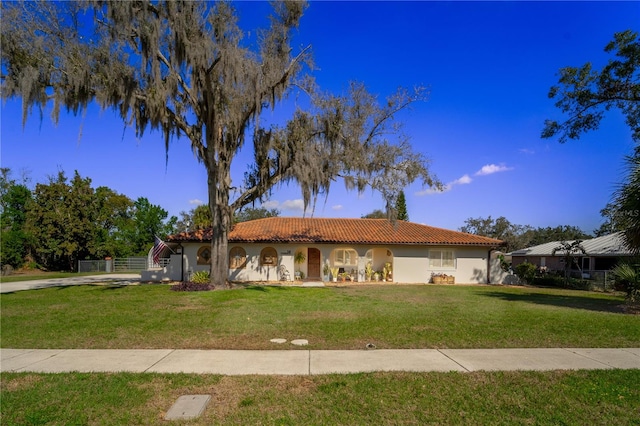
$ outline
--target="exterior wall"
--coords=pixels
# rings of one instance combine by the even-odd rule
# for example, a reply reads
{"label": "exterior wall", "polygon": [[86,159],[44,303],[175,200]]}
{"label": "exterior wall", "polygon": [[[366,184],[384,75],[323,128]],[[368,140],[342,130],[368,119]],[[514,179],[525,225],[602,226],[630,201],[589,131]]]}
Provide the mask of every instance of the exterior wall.
{"label": "exterior wall", "polygon": [[534,264],[539,267],[544,266],[550,271],[559,271],[564,270],[564,265],[562,261],[563,257],[555,255],[557,256],[512,256],[512,268],[515,268],[519,264],[526,262]]}
{"label": "exterior wall", "polygon": [[509,284],[513,283],[516,279],[514,275],[502,269],[501,264],[499,257],[501,255],[505,256],[505,260],[508,264],[512,261],[511,256],[498,251],[492,251],[490,261],[490,278],[489,280],[491,284]]}
{"label": "exterior wall", "polygon": [[[427,283],[432,281],[432,274],[444,274],[455,277],[455,284],[470,284],[487,283],[488,253],[488,248],[440,246],[424,246],[420,247],[412,246],[396,246],[392,248],[394,256],[394,281],[404,283]],[[454,255],[454,267],[430,267],[429,257],[432,250],[452,250]]]}
{"label": "exterior wall", "polygon": [[457,249],[457,270],[455,274],[457,283],[464,283],[487,284],[489,262],[489,250],[486,248],[479,248],[463,248]]}
{"label": "exterior wall", "polygon": [[[345,266],[346,273],[353,269],[356,281],[365,281],[364,273],[367,261],[367,251],[373,250],[373,270],[381,270],[386,262],[392,262],[392,281],[402,283],[430,283],[432,273],[442,273],[454,276],[456,284],[486,283],[489,250],[483,247],[419,246],[404,246],[400,245],[384,247],[376,246],[321,245],[255,244],[239,244],[229,243],[229,250],[236,246],[240,246],[245,250],[247,258],[246,267],[229,270],[229,279],[233,281],[281,281],[280,267],[284,266],[289,273],[290,280],[294,279],[295,271],[299,270],[308,275],[307,263],[308,257],[307,252],[308,247],[317,248],[321,254],[321,276],[324,276],[323,267],[326,263],[333,266],[335,261],[335,249],[351,249],[356,251],[357,259],[354,266]],[[184,243],[184,280],[188,279],[191,273],[202,270],[208,271],[210,267],[208,264],[197,265],[197,252],[202,247],[208,247],[208,243]],[[430,268],[429,255],[431,250],[452,250],[454,254],[454,268]],[[276,250],[278,257],[274,266],[265,266],[260,264],[260,252],[267,247],[272,247]],[[294,263],[294,256],[297,251],[304,251],[307,258],[300,266]],[[172,255],[179,258],[172,262],[175,273],[180,274],[179,255]]]}
{"label": "exterior wall", "polygon": [[[293,259],[295,252],[294,247],[288,245],[278,244],[239,244],[229,243],[229,250],[234,247],[239,246],[245,249],[247,259],[246,266],[240,269],[229,269],[229,280],[234,281],[279,281],[281,277],[279,269],[281,265],[284,265],[290,274],[292,280],[294,277],[294,263]],[[184,243],[185,259],[185,270],[190,274],[201,270],[210,271],[210,264],[197,264],[197,256],[198,250],[202,247],[208,246],[208,243]],[[260,255],[262,250],[267,247],[271,247],[275,249],[277,254],[277,262],[272,266],[260,265]]]}
{"label": "exterior wall", "polygon": [[167,266],[163,268],[154,268],[143,271],[141,271],[141,281],[145,282],[149,281],[153,282],[168,281],[181,281],[183,271],[180,264],[181,262],[181,254],[170,254],[170,260]]}

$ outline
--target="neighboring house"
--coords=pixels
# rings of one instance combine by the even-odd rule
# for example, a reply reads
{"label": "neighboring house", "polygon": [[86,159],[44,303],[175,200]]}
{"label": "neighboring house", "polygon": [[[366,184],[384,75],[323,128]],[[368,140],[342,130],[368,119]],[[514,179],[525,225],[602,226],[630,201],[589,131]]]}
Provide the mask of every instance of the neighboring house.
{"label": "neighboring house", "polygon": [[[575,255],[578,263],[577,265],[572,265],[574,270],[580,268],[584,274],[588,274],[598,271],[606,271],[611,269],[622,259],[631,257],[633,252],[625,246],[620,232],[612,234],[582,241],[581,245],[585,250],[585,254],[579,253]],[[550,271],[559,271],[564,270],[564,251],[558,250],[553,256],[553,249],[560,247],[561,242],[557,241],[514,251],[511,254],[513,267],[524,262],[528,262],[536,265],[540,267],[545,267]]]}
{"label": "neighboring house", "polygon": [[[327,279],[325,269],[336,268],[355,281],[365,281],[368,263],[374,271],[382,271],[386,265],[391,267],[390,281],[404,283],[429,283],[433,274],[445,274],[455,277],[455,283],[487,283],[491,281],[491,252],[503,244],[500,240],[403,221],[391,222],[385,219],[289,218],[273,217],[235,224],[229,234],[229,280],[241,282],[281,281],[294,278],[297,270],[308,280],[318,281]],[[211,229],[180,233],[169,237],[166,242],[177,254],[172,254],[166,267],[143,271],[142,279],[151,281],[188,279],[188,274],[201,270],[209,270],[211,254]],[[302,253],[304,258],[299,264],[294,261],[296,253]]]}

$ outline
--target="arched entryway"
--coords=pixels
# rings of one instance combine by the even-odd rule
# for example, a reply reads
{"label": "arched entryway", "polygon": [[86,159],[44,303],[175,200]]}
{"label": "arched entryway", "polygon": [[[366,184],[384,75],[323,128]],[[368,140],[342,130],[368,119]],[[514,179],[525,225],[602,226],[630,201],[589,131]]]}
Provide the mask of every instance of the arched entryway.
{"label": "arched entryway", "polygon": [[307,259],[307,271],[309,279],[321,279],[320,271],[321,273],[321,254],[319,249],[313,248],[308,248]]}
{"label": "arched entryway", "polygon": [[367,250],[364,257],[365,269],[365,280],[382,281],[393,281],[393,272],[394,256],[390,249],[383,248],[375,248]]}

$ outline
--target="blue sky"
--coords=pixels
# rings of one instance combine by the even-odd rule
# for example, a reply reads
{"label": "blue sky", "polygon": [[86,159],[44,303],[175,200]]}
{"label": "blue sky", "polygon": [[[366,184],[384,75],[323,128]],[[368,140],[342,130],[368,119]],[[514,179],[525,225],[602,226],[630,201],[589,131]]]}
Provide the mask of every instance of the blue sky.
{"label": "blue sky", "polygon": [[[631,29],[640,32],[640,2],[312,2],[304,15],[293,47],[311,45],[317,69],[313,74],[323,89],[342,93],[351,79],[361,81],[382,100],[401,86],[427,85],[431,97],[400,116],[416,150],[430,157],[432,170],[446,186],[446,192],[434,193],[416,184],[405,189],[409,216],[411,221],[457,230],[468,217],[504,216],[513,223],[535,226],[576,225],[589,232],[601,224],[600,212],[623,177],[623,156],[631,153],[633,141],[620,113],[611,110],[598,130],[566,144],[539,138],[545,118],[563,119],[547,95],[562,66],[578,66],[591,61],[598,70],[611,57],[602,50],[616,32]],[[101,112],[95,105],[84,116],[62,115],[56,127],[46,113],[41,123],[37,111],[22,129],[20,100],[9,100],[2,105],[0,164],[13,170],[14,178],[27,171],[33,186],[62,170],[72,177],[74,170],[91,179],[94,187],[107,186],[134,199],[144,197],[175,215],[207,201],[205,168],[196,161],[186,139],[172,141],[167,165],[162,135],[149,132],[140,140],[110,111]],[[345,191],[342,182],[336,181],[327,199],[319,199],[314,217],[358,217],[385,206],[379,195],[368,191],[361,195]],[[276,188],[266,206],[280,209],[283,216],[302,216],[300,188],[290,186]],[[248,41],[256,37],[255,27],[264,24],[270,7],[264,1],[239,3],[240,22],[248,31]],[[249,157],[245,151],[236,158],[233,181],[240,182]]]}

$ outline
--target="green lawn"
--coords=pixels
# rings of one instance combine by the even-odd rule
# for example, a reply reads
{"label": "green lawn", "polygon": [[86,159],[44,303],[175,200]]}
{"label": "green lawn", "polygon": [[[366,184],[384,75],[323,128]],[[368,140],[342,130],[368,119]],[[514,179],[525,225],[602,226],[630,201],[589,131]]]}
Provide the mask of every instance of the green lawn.
{"label": "green lawn", "polygon": [[[220,292],[172,292],[167,285],[128,286],[96,285],[26,291],[2,295],[0,348],[180,348],[283,349],[268,342],[273,337],[309,339],[311,349],[361,349],[369,341],[381,348],[593,347],[640,347],[640,316],[623,313],[624,298],[607,294],[561,290],[476,286],[392,286],[305,288],[257,286]],[[313,376],[244,376],[133,374],[59,374],[3,373],[0,379],[0,425],[57,424],[166,424],[162,417],[179,396],[187,394],[211,394],[212,401],[200,420],[179,424],[294,424],[486,424],[600,424],[637,425],[640,411],[640,370],[602,370],[588,371],[439,373],[383,373]]]}
{"label": "green lawn", "polygon": [[2,295],[0,348],[190,348],[213,349],[283,349],[268,340],[278,337],[287,339],[304,338],[310,341],[309,349],[362,349],[368,341],[380,348],[497,348],[522,347],[640,347],[640,316],[622,313],[623,297],[607,294],[566,290],[480,286],[365,286],[316,288],[264,287],[258,286],[217,292],[172,292],[167,285],[118,286],[88,285],[19,292]]}
{"label": "green lawn", "polygon": [[305,376],[245,376],[225,377],[208,375],[108,374],[3,374],[1,380],[1,425],[65,424],[140,425],[167,425],[162,417],[179,396],[189,394],[207,394],[213,397],[200,420],[178,424],[279,425],[361,425],[365,424],[510,425],[516,424],[581,425],[605,424],[638,425],[640,409],[640,370],[593,371],[438,373],[378,373],[347,375]]}

